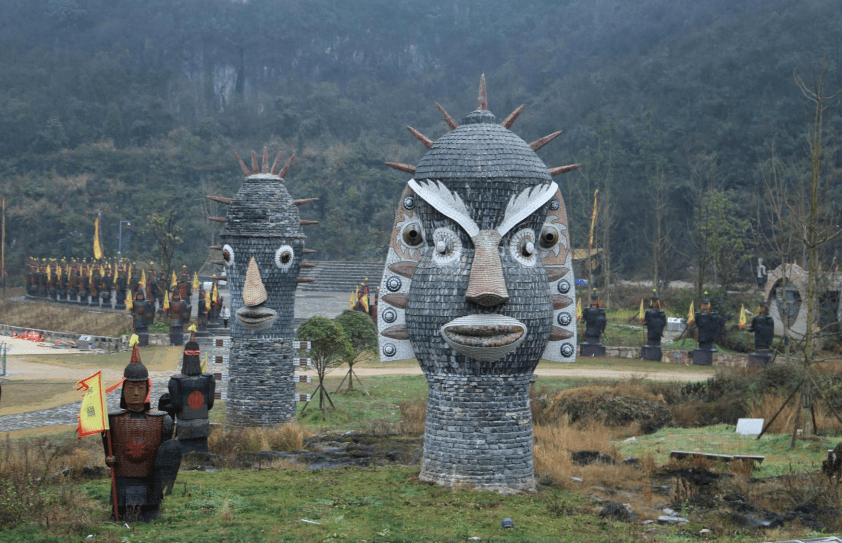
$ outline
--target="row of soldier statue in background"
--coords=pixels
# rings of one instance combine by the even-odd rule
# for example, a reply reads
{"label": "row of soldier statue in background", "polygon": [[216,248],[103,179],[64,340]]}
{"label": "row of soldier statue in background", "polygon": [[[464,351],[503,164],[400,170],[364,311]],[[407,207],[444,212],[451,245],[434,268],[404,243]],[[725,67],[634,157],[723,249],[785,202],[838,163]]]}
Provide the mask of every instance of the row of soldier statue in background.
{"label": "row of soldier statue in background", "polygon": [[184,265],[179,276],[173,271],[169,280],[164,271],[156,272],[155,268],[141,269],[126,261],[71,262],[31,258],[27,270],[26,297],[36,299],[40,298],[65,303],[106,308],[112,308],[112,292],[115,303],[113,309],[127,309],[132,312],[134,333],[138,335],[141,347],[148,345],[148,327],[154,323],[157,313],[170,327],[170,341],[172,345],[183,345],[184,325],[189,325],[192,312],[191,301],[194,289],[198,290],[197,326],[199,335],[206,335],[208,328],[218,327],[223,307],[223,298],[219,293],[216,281],[207,291],[194,272],[192,279]]}
{"label": "row of soldier statue in background", "polygon": [[159,398],[157,411],[151,408],[151,382],[147,369],[141,361],[137,341],[133,339],[133,349],[130,362],[124,370],[120,404],[120,410],[109,413],[110,436],[103,431],[103,440],[106,464],[115,471],[112,502],[116,509],[112,514],[115,519],[147,521],[160,517],[160,507],[164,494],[170,495],[184,453],[208,453],[208,437],[210,433],[209,410],[213,408],[215,393],[215,380],[213,374],[202,372],[199,346],[192,334],[184,349],[182,371],[169,379],[168,391]]}
{"label": "row of soldier statue in background", "polygon": [[[714,341],[724,332],[724,320],[720,314],[713,309],[709,296],[705,293],[698,312],[694,314],[694,338],[698,344],[693,353],[693,364],[698,365],[711,365],[716,352]],[[605,311],[602,307],[596,289],[590,295],[590,305],[582,311],[581,321],[585,324],[584,342],[580,345],[580,355],[585,356],[600,357],[605,355],[605,348],[600,341],[607,323]],[[646,344],[641,348],[641,356],[644,360],[661,361],[662,357],[661,342],[667,323],[667,318],[656,291],[650,300],[649,308],[644,316],[647,338]],[[771,358],[771,346],[774,336],[774,322],[768,311],[765,301],[760,301],[758,312],[747,331],[755,334],[755,350],[748,357],[748,365],[766,365]]]}

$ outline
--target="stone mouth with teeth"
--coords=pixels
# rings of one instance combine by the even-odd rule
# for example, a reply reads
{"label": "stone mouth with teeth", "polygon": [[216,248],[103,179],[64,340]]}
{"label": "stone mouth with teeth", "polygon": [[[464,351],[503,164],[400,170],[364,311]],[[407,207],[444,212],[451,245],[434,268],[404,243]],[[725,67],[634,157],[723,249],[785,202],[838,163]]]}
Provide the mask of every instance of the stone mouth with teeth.
{"label": "stone mouth with teeth", "polygon": [[526,325],[514,318],[495,314],[477,314],[458,318],[450,321],[441,327],[441,334],[445,341],[457,352],[471,358],[482,361],[492,361],[500,359],[516,349],[526,336],[527,332]]}
{"label": "stone mouth with teeth", "polygon": [[235,314],[237,320],[243,328],[250,330],[261,330],[271,327],[277,317],[277,312],[270,308],[261,306],[251,307],[244,306],[237,310]]}

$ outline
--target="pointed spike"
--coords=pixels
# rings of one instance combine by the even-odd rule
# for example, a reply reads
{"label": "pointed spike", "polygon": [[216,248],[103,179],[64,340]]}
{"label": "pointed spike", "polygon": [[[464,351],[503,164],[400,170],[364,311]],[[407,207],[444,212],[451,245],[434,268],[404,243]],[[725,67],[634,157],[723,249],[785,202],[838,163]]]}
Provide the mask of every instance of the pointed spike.
{"label": "pointed spike", "polygon": [[316,282],[316,278],[311,278],[297,277],[296,280],[297,283],[311,283]]}
{"label": "pointed spike", "polygon": [[561,131],[557,131],[532,142],[530,145],[533,151],[536,151],[554,139],[563,132]]}
{"label": "pointed spike", "polygon": [[221,223],[225,223],[226,221],[226,217],[219,217],[209,216],[208,219],[212,221],[220,222]]}
{"label": "pointed spike", "polygon": [[278,168],[280,164],[280,160],[282,151],[278,151],[278,152],[274,160],[271,170],[271,174],[276,175],[277,175],[278,171]]}
{"label": "pointed spike", "polygon": [[264,146],[263,152],[261,173],[265,174],[269,172],[268,167],[268,148]]}
{"label": "pointed spike", "polygon": [[293,162],[295,158],[295,154],[293,153],[285,163],[279,174],[278,173],[279,177],[284,178],[286,175],[292,162]]}
{"label": "pointed spike", "polygon": [[501,123],[505,128],[510,129],[513,124],[525,107],[525,104],[522,104],[515,110]]}
{"label": "pointed spike", "polygon": [[444,119],[451,129],[455,130],[459,125],[455,121],[448,113],[440,104],[436,102],[436,106],[443,115]]}
{"label": "pointed spike", "polygon": [[415,173],[416,168],[417,167],[401,163],[393,162],[386,162],[385,165],[398,170],[413,174]]}
{"label": "pointed spike", "polygon": [[318,251],[311,249],[306,249],[306,248],[302,250],[303,254],[314,254]]}
{"label": "pointed spike", "polygon": [[577,163],[577,164],[556,167],[549,170],[552,177],[558,175],[563,174],[576,169],[582,165]]}
{"label": "pointed spike", "polygon": [[251,151],[252,166],[253,174],[258,174],[259,172],[257,156],[254,150]]}
{"label": "pointed spike", "polygon": [[486,84],[484,74],[482,74],[480,84],[479,91],[478,104],[477,109],[482,110],[487,110],[487,97]]}
{"label": "pointed spike", "polygon": [[235,156],[236,155],[240,165],[246,177],[252,175],[251,173],[246,165],[243,160],[237,152],[235,152]]}
{"label": "pointed spike", "polygon": [[386,162],[386,166],[388,166],[397,170],[408,173],[415,173],[415,166],[410,166],[409,164],[405,164],[401,162]]}
{"label": "pointed spike", "polygon": [[380,336],[381,335],[388,338],[399,340],[409,340],[408,330],[405,325],[400,325],[398,326],[394,326],[387,328],[380,332]]}
{"label": "pointed spike", "polygon": [[212,246],[207,247],[211,250],[222,250],[222,246],[216,245]]}
{"label": "pointed spike", "polygon": [[297,206],[305,205],[319,200],[319,198],[306,198],[302,199],[297,199],[293,200],[293,204]]}
{"label": "pointed spike", "polygon": [[211,260],[209,261],[211,264],[220,265],[224,265],[224,261],[222,260]]}
{"label": "pointed spike", "polygon": [[433,141],[428,138],[412,127],[407,125],[407,128],[410,132],[415,137],[424,144],[427,148],[431,148],[433,145]]}
{"label": "pointed spike", "polygon": [[304,226],[307,225],[315,225],[319,224],[319,221],[317,220],[300,220],[300,225]]}
{"label": "pointed spike", "polygon": [[207,199],[226,205],[230,205],[232,201],[232,198],[229,198],[217,196],[206,196]]}
{"label": "pointed spike", "polygon": [[312,263],[301,262],[300,265],[301,268],[315,268],[317,265],[318,264]]}

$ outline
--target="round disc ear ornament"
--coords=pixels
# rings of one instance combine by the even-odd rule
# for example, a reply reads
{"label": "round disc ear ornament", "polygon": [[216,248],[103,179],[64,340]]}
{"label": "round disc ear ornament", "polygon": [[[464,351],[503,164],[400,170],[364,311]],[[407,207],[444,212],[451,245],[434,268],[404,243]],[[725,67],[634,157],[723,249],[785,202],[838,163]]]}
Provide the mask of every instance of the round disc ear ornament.
{"label": "round disc ear ornament", "polygon": [[567,342],[563,344],[562,343],[560,350],[562,356],[566,357],[570,357],[574,354],[575,350],[574,346],[571,343]]}
{"label": "round disc ear ornament", "polygon": [[397,350],[394,344],[390,343],[386,343],[388,344],[383,345],[382,351],[385,356],[390,357],[394,356],[396,354]]}
{"label": "round disc ear ornament", "polygon": [[572,317],[570,313],[566,312],[560,312],[557,317],[557,321],[561,326],[565,326],[569,325],[572,321]]}
{"label": "round disc ear ornament", "polygon": [[416,207],[415,201],[415,197],[411,195],[404,197],[402,204],[405,210],[412,210]]}
{"label": "round disc ear ornament", "polygon": [[383,312],[381,316],[384,322],[390,323],[394,322],[397,318],[397,312],[390,308],[386,308]]}
{"label": "round disc ear ornament", "polygon": [[571,287],[570,288],[570,283],[566,280],[562,280],[557,283],[557,288],[560,293],[565,294],[569,292]]}
{"label": "round disc ear ornament", "polygon": [[386,282],[386,286],[388,290],[392,292],[396,292],[401,289],[402,283],[400,279],[396,276],[391,276]]}
{"label": "round disc ear ornament", "polygon": [[550,201],[550,205],[549,208],[554,211],[559,209],[560,207],[560,203],[558,200],[554,199]]}

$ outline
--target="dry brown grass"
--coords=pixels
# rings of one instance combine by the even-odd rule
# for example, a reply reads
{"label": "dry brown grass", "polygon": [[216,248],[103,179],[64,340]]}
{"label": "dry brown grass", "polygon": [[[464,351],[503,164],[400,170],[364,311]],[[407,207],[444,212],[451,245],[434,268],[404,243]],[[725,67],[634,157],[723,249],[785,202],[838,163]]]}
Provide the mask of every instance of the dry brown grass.
{"label": "dry brown grass", "polygon": [[76,307],[45,301],[12,302],[3,299],[0,303],[0,323],[12,326],[62,332],[116,337],[131,331],[131,319],[128,311],[120,312],[104,311],[100,313],[80,307]]}
{"label": "dry brown grass", "polygon": [[237,454],[244,452],[256,452],[272,450],[286,452],[291,452],[303,449],[303,440],[313,436],[309,431],[293,423],[280,426],[261,428],[250,428],[242,429],[230,428],[223,431],[213,431],[208,439],[209,451],[233,461]]}
{"label": "dry brown grass", "polygon": [[8,435],[0,445],[0,530],[25,521],[39,524],[47,528],[58,525],[67,530],[83,529],[93,524],[92,515],[101,507],[79,494],[74,484],[85,468],[102,465],[104,457],[101,441],[95,437],[80,441],[68,440],[57,440],[43,437],[13,440]]}
{"label": "dry brown grass", "polygon": [[[814,430],[824,434],[832,434],[837,435],[842,429],[842,425],[826,406],[825,402],[814,398],[814,413],[816,426]],[[762,401],[749,403],[748,410],[751,418],[763,418],[768,423],[781,407],[787,398],[783,396],[768,394],[763,396]],[[798,411],[802,408],[797,394],[783,409],[771,425],[767,431],[773,433],[791,433]]]}
{"label": "dry brown grass", "polygon": [[[620,429],[606,426],[598,422],[571,425],[568,418],[563,418],[558,425],[534,425],[533,432],[535,443],[533,451],[536,471],[551,478],[554,483],[569,490],[581,490],[583,485],[607,486],[613,488],[623,488],[629,485],[640,485],[648,472],[638,468],[620,464],[619,452],[611,442],[619,435],[626,435],[628,428]],[[571,452],[581,450],[598,451],[612,458],[616,464],[595,463],[584,466],[576,464],[571,457]],[[580,477],[584,482],[573,481],[570,477]],[[648,468],[654,470],[654,464]]]}
{"label": "dry brown grass", "polygon": [[398,433],[419,433],[424,432],[426,421],[426,401],[416,401],[412,402],[400,402],[398,406],[401,417],[396,429]]}

